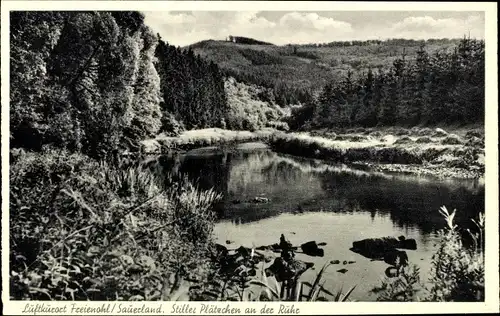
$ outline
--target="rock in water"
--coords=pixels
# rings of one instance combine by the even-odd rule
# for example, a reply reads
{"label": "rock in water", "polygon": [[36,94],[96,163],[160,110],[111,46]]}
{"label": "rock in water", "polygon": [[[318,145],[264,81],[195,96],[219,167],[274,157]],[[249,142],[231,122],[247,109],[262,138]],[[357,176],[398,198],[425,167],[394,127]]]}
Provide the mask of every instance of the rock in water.
{"label": "rock in water", "polygon": [[318,244],[314,241],[309,241],[311,242],[307,242],[301,245],[301,248],[304,253],[310,256],[316,256],[323,257],[324,255],[324,250],[318,247]]}
{"label": "rock in water", "polygon": [[290,261],[286,261],[281,257],[275,259],[272,265],[265,269],[266,276],[274,275],[277,281],[280,282],[294,279],[298,278],[302,274],[308,269],[314,266],[314,264],[306,262],[300,260],[292,259]]}
{"label": "rock in water", "polygon": [[353,248],[350,250],[371,259],[381,259],[391,265],[397,266],[408,265],[408,257],[406,252],[398,250],[397,248],[414,250],[417,248],[415,239],[407,239],[402,236],[398,239],[391,237],[366,239],[359,241],[353,242]]}
{"label": "rock in water", "polygon": [[353,249],[363,250],[367,252],[384,252],[391,249],[396,248],[415,250],[417,249],[417,247],[415,239],[406,239],[402,236],[397,239],[393,237],[373,238],[353,242]]}

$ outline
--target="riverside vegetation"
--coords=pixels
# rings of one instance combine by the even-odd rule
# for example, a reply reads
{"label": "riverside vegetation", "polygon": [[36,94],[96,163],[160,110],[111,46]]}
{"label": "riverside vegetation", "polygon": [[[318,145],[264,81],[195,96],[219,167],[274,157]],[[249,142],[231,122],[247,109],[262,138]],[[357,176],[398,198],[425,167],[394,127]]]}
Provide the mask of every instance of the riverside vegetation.
{"label": "riverside vegetation", "polygon": [[[397,59],[388,71],[348,78],[334,87],[330,83],[321,91],[304,91],[287,101],[276,98],[275,87],[256,86],[257,82],[230,79],[228,70],[195,54],[192,49],[180,49],[167,44],[146,25],[142,13],[111,12],[11,12],[10,179],[10,295],[12,299],[47,300],[155,300],[206,299],[216,286],[227,281],[225,289],[218,291],[215,299],[260,300],[347,300],[355,285],[346,292],[331,293],[321,283],[326,264],[312,283],[301,282],[285,296],[279,295],[282,285],[275,286],[256,265],[253,249],[240,265],[221,274],[218,250],[212,235],[216,214],[212,211],[222,196],[211,190],[203,190],[183,176],[163,174],[137,159],[122,159],[124,152],[163,152],[234,142],[266,140],[278,151],[341,161],[433,166],[447,166],[480,175],[484,167],[484,132],[452,135],[442,130],[380,127],[373,128],[376,124],[394,125],[411,109],[409,125],[433,123],[427,119],[438,113],[450,117],[447,123],[482,123],[484,75],[480,70],[484,59],[484,42],[464,39],[454,51],[431,56],[419,49],[416,65]],[[440,236],[442,241],[435,257],[429,300],[480,300],[484,298],[484,264],[481,234],[473,251],[462,245],[461,235],[452,223],[453,214],[444,212],[451,227]],[[413,287],[417,278],[414,270],[382,285],[381,298],[391,300],[415,300]],[[284,133],[290,129],[296,132],[303,127],[309,129],[307,135]],[[414,98],[410,92],[419,93],[422,103],[406,101]],[[479,231],[484,227],[484,217],[478,221]],[[305,295],[301,289],[309,284],[310,291]],[[440,81],[450,73],[453,81]],[[314,53],[302,54],[303,59]]]}

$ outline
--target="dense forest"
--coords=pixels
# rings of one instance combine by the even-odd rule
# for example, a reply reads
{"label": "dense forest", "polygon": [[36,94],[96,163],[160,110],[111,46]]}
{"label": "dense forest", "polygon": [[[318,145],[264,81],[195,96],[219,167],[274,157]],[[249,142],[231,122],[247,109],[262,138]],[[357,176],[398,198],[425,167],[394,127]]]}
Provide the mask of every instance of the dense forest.
{"label": "dense forest", "polygon": [[414,60],[407,60],[404,55],[396,60],[389,69],[380,69],[376,72],[370,70],[354,79],[351,71],[339,84],[331,83],[324,86],[317,100],[295,112],[290,122],[292,128],[313,128],[359,126],[370,127],[381,125],[385,126],[398,125],[412,126],[419,124],[434,125],[438,123],[475,123],[484,121],[484,41],[465,38],[450,52],[438,52],[432,55],[428,53],[422,44]]}
{"label": "dense forest", "polygon": [[441,39],[435,39],[421,40],[398,38],[382,40],[364,40],[342,41],[336,41],[325,43],[312,43],[299,45],[293,44],[289,45],[304,47],[339,47],[360,46],[383,45],[392,45],[396,46],[407,45],[413,45],[436,44],[436,43],[445,44],[455,43],[458,40],[454,39],[449,39],[445,38]]}
{"label": "dense forest", "polygon": [[115,150],[133,149],[139,140],[155,136],[161,132],[177,132],[183,128],[198,128],[223,125],[227,105],[223,78],[216,64],[201,60],[190,51],[182,51],[166,44],[144,24],[144,17],[140,12],[13,12],[11,16],[11,146],[39,150],[44,146],[52,146],[81,152],[92,157],[103,157]]}
{"label": "dense forest", "polygon": [[273,90],[269,97],[278,104],[283,106],[309,103],[317,94],[319,89],[327,84],[340,84],[350,71],[353,80],[358,79],[367,73],[370,69],[375,70],[387,71],[404,51],[407,60],[416,59],[421,46],[425,45],[425,50],[431,55],[438,53],[449,54],[460,40],[436,39],[422,40],[400,39],[390,39],[382,41],[378,40],[358,41],[343,41],[315,44],[291,44],[282,46],[270,45],[248,45],[236,42],[232,42],[209,40],[202,41],[189,46],[196,53],[217,63],[225,75],[233,77],[239,81],[264,87]]}
{"label": "dense forest", "polygon": [[212,127],[225,127],[225,120],[228,110],[223,76],[216,64],[205,60],[194,54],[191,49],[183,50],[170,45],[160,39],[156,50],[157,62],[157,69],[161,79],[161,87],[163,99],[161,106],[163,113],[163,131],[170,132],[175,132],[179,129],[173,125],[180,121],[188,129]]}

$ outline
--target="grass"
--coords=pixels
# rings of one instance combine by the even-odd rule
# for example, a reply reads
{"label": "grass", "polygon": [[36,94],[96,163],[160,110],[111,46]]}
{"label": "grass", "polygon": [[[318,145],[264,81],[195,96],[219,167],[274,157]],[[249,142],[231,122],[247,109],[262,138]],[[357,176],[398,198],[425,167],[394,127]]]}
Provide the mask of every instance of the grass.
{"label": "grass", "polygon": [[[360,162],[380,165],[387,171],[394,165],[413,166],[405,171],[413,173],[418,171],[415,166],[428,169],[433,173],[439,173],[437,167],[444,168],[442,173],[447,176],[451,174],[456,177],[480,177],[484,171],[484,149],[482,140],[473,133],[468,134],[468,137],[446,132],[442,129],[418,128],[409,129],[394,127],[375,131],[363,129],[355,129],[331,131],[326,130],[307,133],[275,133],[269,139],[269,143],[275,151],[304,157],[324,159],[342,163]],[[437,134],[442,136],[427,136]],[[467,134],[461,131],[462,135]]]}
{"label": "grass", "polygon": [[276,131],[271,128],[266,128],[254,132],[248,131],[238,131],[215,128],[206,128],[208,129],[191,130],[182,132],[179,136],[174,137],[161,134],[154,139],[145,140],[141,144],[144,153],[164,153],[170,150],[186,150],[203,147],[225,145],[248,142],[259,141],[264,141],[272,135]]}
{"label": "grass", "polygon": [[174,181],[169,175],[163,178],[140,164],[112,163],[94,160],[78,154],[68,154],[63,151],[50,151],[43,153],[26,153],[22,151],[12,155],[10,174],[11,189],[10,194],[10,295],[13,300],[168,300],[176,296],[185,280],[195,280],[202,281],[208,268],[214,217],[211,206],[221,197],[212,190],[202,191],[183,177]]}

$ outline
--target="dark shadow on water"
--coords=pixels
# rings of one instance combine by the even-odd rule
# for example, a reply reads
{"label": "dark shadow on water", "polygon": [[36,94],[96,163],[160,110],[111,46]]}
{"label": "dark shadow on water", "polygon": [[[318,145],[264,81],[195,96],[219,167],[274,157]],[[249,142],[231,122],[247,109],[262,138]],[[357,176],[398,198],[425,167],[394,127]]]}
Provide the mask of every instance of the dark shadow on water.
{"label": "dark shadow on water", "polygon": [[395,226],[402,228],[416,228],[424,235],[444,227],[445,222],[437,210],[444,204],[450,210],[457,209],[456,222],[466,228],[472,228],[471,218],[476,218],[479,212],[484,212],[484,187],[475,180],[442,180],[410,176],[381,174],[327,163],[311,159],[304,159],[278,154],[269,150],[261,150],[240,152],[215,149],[201,154],[191,154],[164,156],[159,160],[164,172],[175,174],[185,173],[203,189],[213,188],[223,194],[223,200],[217,208],[220,219],[229,220],[237,224],[255,221],[279,215],[284,212],[297,213],[313,211],[343,212],[347,213],[364,212],[373,219],[378,215],[388,215]]}

